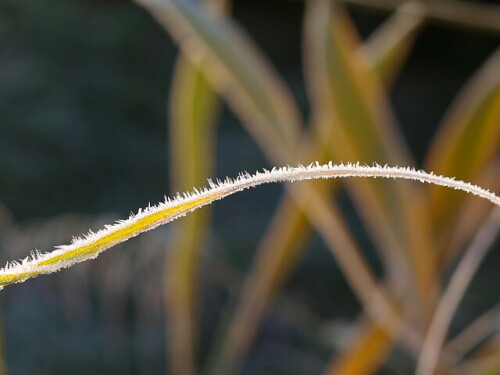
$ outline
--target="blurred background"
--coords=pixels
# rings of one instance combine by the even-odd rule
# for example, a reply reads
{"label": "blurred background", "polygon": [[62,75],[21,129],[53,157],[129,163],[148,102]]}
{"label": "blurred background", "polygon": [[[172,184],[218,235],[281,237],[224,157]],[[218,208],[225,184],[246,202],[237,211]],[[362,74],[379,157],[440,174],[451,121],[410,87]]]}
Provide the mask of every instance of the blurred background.
{"label": "blurred background", "polygon": [[[172,166],[170,95],[179,49],[175,43],[143,7],[125,0],[1,0],[0,13],[0,258],[3,262],[24,257],[33,249],[47,250],[91,229],[95,230],[176,192]],[[1,356],[9,374],[174,374],[167,353],[176,342],[169,339],[170,326],[166,318],[165,271],[177,227],[167,225],[110,250],[95,260],[3,290],[0,297]],[[320,237],[314,233],[271,305],[237,374],[320,374],[343,345],[362,308]],[[418,167],[423,166],[431,141],[455,97],[500,45],[500,17],[496,27],[431,19],[421,27],[404,64],[387,93],[395,117]],[[208,373],[222,327],[227,322],[260,242],[285,189],[278,185],[261,187],[216,203],[201,257],[196,314],[198,321],[195,355],[199,373]],[[311,115],[303,67],[304,2],[296,0],[233,0],[231,17],[251,38],[276,69],[292,93],[304,118]],[[272,166],[252,137],[242,128],[240,118],[221,101],[212,177],[221,178]],[[499,244],[497,240],[460,306],[450,330],[457,332],[498,302]],[[395,2],[374,0],[372,5],[349,0],[345,7],[363,41],[394,14]],[[376,275],[381,275],[383,268],[364,225],[344,191],[337,194],[338,204]],[[403,374],[413,370],[415,361],[396,345],[370,373]],[[462,0],[456,6],[490,6],[500,16],[498,2]],[[498,161],[498,143],[490,159]],[[498,175],[493,175],[492,189],[498,186]]]}

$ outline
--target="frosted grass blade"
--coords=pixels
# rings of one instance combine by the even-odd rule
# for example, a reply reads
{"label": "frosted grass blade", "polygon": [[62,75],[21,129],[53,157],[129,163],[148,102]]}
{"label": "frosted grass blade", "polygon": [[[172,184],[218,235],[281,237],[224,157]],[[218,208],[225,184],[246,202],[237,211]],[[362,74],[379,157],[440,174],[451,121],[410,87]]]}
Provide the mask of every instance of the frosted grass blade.
{"label": "frosted grass blade", "polygon": [[0,287],[21,282],[40,275],[53,273],[86,260],[93,259],[106,250],[135,236],[181,217],[194,210],[240,191],[268,183],[301,181],[314,179],[355,177],[390,178],[412,180],[424,183],[435,184],[464,191],[487,200],[500,207],[500,197],[493,193],[472,184],[450,178],[408,168],[375,166],[371,167],[350,164],[344,165],[337,165],[330,163],[325,165],[316,164],[306,167],[300,166],[295,168],[287,167],[274,169],[270,171],[258,172],[253,175],[243,174],[235,180],[228,179],[217,184],[212,183],[209,189],[196,190],[192,193],[185,193],[184,196],[179,195],[174,199],[167,199],[162,203],[139,210],[137,214],[131,216],[127,219],[105,227],[97,232],[90,232],[85,236],[75,238],[71,244],[56,247],[54,251],[47,253],[34,252],[24,260],[8,263],[0,272]]}

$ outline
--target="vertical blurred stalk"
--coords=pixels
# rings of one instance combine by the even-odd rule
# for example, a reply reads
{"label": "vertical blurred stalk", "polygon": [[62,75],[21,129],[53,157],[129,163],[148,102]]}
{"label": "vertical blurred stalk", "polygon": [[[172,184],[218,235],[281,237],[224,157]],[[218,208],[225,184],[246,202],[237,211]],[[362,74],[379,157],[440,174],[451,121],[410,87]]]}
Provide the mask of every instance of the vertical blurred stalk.
{"label": "vertical blurred stalk", "polygon": [[[431,144],[424,164],[426,169],[435,171],[435,173],[452,175],[459,179],[471,181],[476,181],[481,173],[499,156],[500,140],[500,49],[497,49],[493,54],[473,76],[456,97],[436,132]],[[460,208],[467,199],[461,195],[452,192],[444,193],[442,190],[428,187],[429,194],[432,205],[432,212],[433,226],[439,235],[439,240],[446,245],[457,235],[454,227]],[[444,255],[453,261],[455,250],[450,248]],[[484,218],[489,209],[486,205],[486,211],[478,216]],[[457,236],[462,237],[463,232]]]}
{"label": "vertical blurred stalk", "polygon": [[[179,57],[176,68],[170,96],[170,132],[171,176],[173,192],[191,190],[193,186],[204,185],[208,177],[214,174],[215,158],[215,124],[219,108],[218,98],[200,69],[206,57],[202,52],[199,57],[199,64],[194,64],[183,57]],[[200,252],[207,242],[209,223],[211,219],[211,209],[208,207],[191,214],[178,223],[173,229],[173,236],[169,246],[165,275],[166,311],[169,323],[168,340],[170,369],[173,374],[191,375],[196,373],[195,349],[197,340],[196,335],[196,304],[199,257]],[[207,0],[206,8],[215,13],[225,13],[229,7],[229,0]]]}
{"label": "vertical blurred stalk", "polygon": [[0,375],[5,375],[7,374],[6,353],[5,348],[5,344],[3,318],[3,314],[0,314]]}
{"label": "vertical blurred stalk", "polygon": [[[177,62],[170,99],[170,142],[172,187],[173,191],[184,191],[191,190],[193,186],[204,185],[208,176],[213,175],[214,170],[215,130],[214,126],[219,105],[216,95],[198,68],[181,56]],[[193,213],[176,224],[172,230],[173,236],[168,246],[169,250],[165,272],[166,311],[168,319],[168,346],[170,369],[173,374],[191,375],[196,373],[195,357],[196,337],[196,313],[197,277],[200,250],[206,245],[208,234],[208,226],[211,219],[211,209],[208,207]],[[214,0],[211,5],[220,10],[224,7],[222,1]],[[206,58],[201,54],[200,59]]]}
{"label": "vertical blurred stalk", "polygon": [[[0,237],[5,235],[10,232],[11,233],[19,234],[19,230],[15,223],[12,215],[10,211],[7,206],[0,202]],[[6,352],[5,349],[4,324],[3,313],[3,308],[0,311],[0,375],[3,375],[7,374]]]}

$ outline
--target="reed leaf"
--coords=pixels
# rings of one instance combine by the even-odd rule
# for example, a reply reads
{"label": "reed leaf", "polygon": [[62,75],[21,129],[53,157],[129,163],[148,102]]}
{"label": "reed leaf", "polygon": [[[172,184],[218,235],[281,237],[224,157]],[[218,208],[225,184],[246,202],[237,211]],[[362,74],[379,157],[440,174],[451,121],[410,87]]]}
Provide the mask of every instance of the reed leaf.
{"label": "reed leaf", "polygon": [[[200,186],[214,172],[215,138],[215,124],[218,102],[216,95],[200,70],[181,56],[177,62],[171,93],[170,139],[172,182],[173,191],[182,191],[194,186]],[[169,346],[170,364],[173,373],[192,374],[196,373],[194,354],[196,339],[196,309],[199,254],[206,243],[208,235],[207,231],[210,220],[210,211],[206,209],[194,213],[176,225],[172,240],[168,245],[170,250],[168,254],[165,273],[166,309],[168,317],[168,332],[171,342],[176,344]]]}
{"label": "reed leaf", "polygon": [[500,318],[500,305],[498,304],[483,313],[465,328],[461,330],[458,334],[446,343],[445,350],[454,352],[459,357],[464,357],[482,342],[500,329],[499,316]]}
{"label": "reed leaf", "polygon": [[[413,46],[415,40],[425,20],[425,11],[421,4],[409,1],[402,4],[361,46],[358,50],[361,60],[365,56],[371,70],[380,80],[385,87],[391,87],[396,79]],[[375,324],[364,316],[355,324],[353,337],[340,352],[336,354],[324,374],[369,374],[375,371],[389,352],[391,347],[395,343],[394,339],[387,335],[380,324]],[[400,269],[397,265],[388,267],[394,269]]]}
{"label": "reed leaf", "polygon": [[437,307],[426,337],[417,365],[416,375],[430,375],[434,374],[437,368],[441,352],[445,342],[447,332],[455,312],[465,292],[476,272],[479,266],[484,259],[497,236],[500,225],[500,208],[495,208],[491,214],[488,220],[478,233],[468,248],[453,274],[445,291]]}
{"label": "reed leaf", "polygon": [[[178,42],[184,54],[194,62],[199,62],[199,56],[207,53],[211,59],[205,63],[204,71],[210,71],[207,78],[225,98],[235,112],[247,125],[249,132],[258,140],[267,156],[275,160],[282,157],[283,153],[291,153],[298,145],[301,126],[300,116],[292,97],[275,72],[246,35],[233,23],[225,18],[208,14],[190,1],[174,0],[170,1],[160,0],[139,0],[172,35]],[[274,141],[280,139],[279,144]]]}
{"label": "reed leaf", "polygon": [[384,86],[391,87],[398,76],[413,47],[416,38],[420,30],[426,19],[425,9],[419,2],[411,1],[407,1],[402,4],[387,21],[382,24],[363,44],[360,53],[364,53],[368,61],[372,64],[371,68],[381,81]]}
{"label": "reed leaf", "polygon": [[[428,19],[433,22],[455,27],[461,29],[472,29],[476,31],[497,35],[500,31],[500,26],[498,22],[500,15],[500,11],[498,5],[493,3],[489,4],[484,2],[472,2],[464,0],[443,0],[439,1],[425,0],[420,2],[425,8]],[[394,10],[401,4],[401,0],[385,0],[381,1],[365,0],[338,0],[354,6],[358,6],[362,8],[369,8],[383,10]]]}
{"label": "reed leaf", "polygon": [[208,373],[217,375],[229,373],[241,367],[242,362],[251,345],[260,323],[271,302],[303,251],[310,234],[310,227],[308,219],[301,211],[291,197],[285,195],[282,199],[265,234],[258,247],[250,272],[246,278],[238,300],[238,305],[231,315],[229,324],[221,329],[219,342],[214,347],[208,367]]}
{"label": "reed leaf", "polygon": [[480,347],[476,353],[475,353],[462,364],[459,367],[460,374],[469,375],[497,375],[500,367],[500,334],[497,333],[489,339]]}
{"label": "reed leaf", "polygon": [[[484,222],[485,216],[491,211],[491,206],[483,202],[479,202],[473,199],[464,199],[457,213],[455,221],[453,225],[453,236],[450,236],[448,245],[444,250],[442,257],[442,267],[449,267],[455,260],[457,256],[463,249],[465,244],[469,242]],[[493,162],[483,170],[480,175],[475,178],[475,181],[478,185],[483,186],[494,192],[500,192],[500,186],[500,159]]]}
{"label": "reed leaf", "polygon": [[[497,50],[461,91],[446,115],[436,134],[430,147],[425,165],[439,173],[450,174],[460,178],[475,181],[481,172],[499,156],[500,144],[500,50]],[[464,200],[460,195],[446,193],[439,189],[429,188],[434,227],[444,243],[448,241],[452,233],[455,233],[454,224],[457,213]],[[483,212],[481,216],[486,217],[487,212]]]}
{"label": "reed leaf", "polygon": [[346,344],[348,351],[343,353],[339,356],[334,357],[323,374],[328,375],[343,375],[358,374],[369,375],[374,373],[383,362],[385,357],[390,353],[392,338],[388,335],[380,324],[375,324],[370,320],[363,316],[355,325]]}
{"label": "reed leaf", "polygon": [[3,314],[1,314],[0,317],[0,375],[6,375],[8,370],[6,359],[5,337],[4,328],[4,323]]}
{"label": "reed leaf", "polygon": [[[308,80],[321,136],[328,143],[332,158],[336,160],[388,163],[394,163],[402,160],[411,164],[407,148],[389,113],[389,107],[377,78],[371,74],[366,61],[361,54],[353,55],[359,39],[347,17],[339,7],[332,8],[328,0],[317,0],[308,2],[306,26],[309,30],[308,44],[309,50],[305,57],[310,57],[307,66]],[[347,182],[347,186],[380,252],[392,286],[400,291],[409,288],[416,288],[417,301],[410,301],[413,311],[424,310],[420,317],[428,317],[432,308],[437,277],[435,253],[427,216],[427,211],[422,189],[401,184],[395,186],[385,182],[364,181],[359,183]],[[408,271],[415,276],[415,285],[406,285]]]}

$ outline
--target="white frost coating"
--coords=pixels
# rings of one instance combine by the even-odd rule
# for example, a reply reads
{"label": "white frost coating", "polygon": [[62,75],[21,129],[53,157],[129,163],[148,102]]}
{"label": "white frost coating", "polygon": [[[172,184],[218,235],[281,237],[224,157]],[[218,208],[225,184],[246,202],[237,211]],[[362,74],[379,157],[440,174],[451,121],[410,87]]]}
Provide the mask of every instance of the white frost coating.
{"label": "white frost coating", "polygon": [[[33,274],[11,282],[6,280],[0,283],[6,285],[15,282],[20,282],[30,277],[54,272],[90,258],[94,258],[101,252],[134,236],[180,217],[193,210],[239,191],[267,183],[327,178],[357,177],[388,178],[414,180],[426,183],[444,186],[470,193],[488,200],[495,205],[500,206],[500,198],[493,193],[472,184],[410,168],[382,166],[363,166],[359,164],[343,164],[335,165],[331,162],[322,166],[317,162],[306,166],[274,168],[270,171],[257,172],[253,175],[242,173],[234,180],[227,178],[222,182],[218,180],[214,183],[208,179],[209,188],[203,188],[190,193],[179,194],[173,199],[165,198],[165,202],[139,210],[137,214],[130,216],[127,220],[119,221],[113,225],[108,225],[95,233],[91,231],[81,238],[74,238],[71,244],[56,247],[54,251],[47,253],[41,253],[37,250],[23,260],[7,263],[6,267],[0,270],[0,278],[28,273]],[[195,206],[160,219],[145,227],[99,245],[97,251],[90,255],[79,255],[66,260],[61,260],[49,265],[39,265],[42,263],[69,252],[94,244],[106,236],[132,226],[142,219],[164,210],[199,200],[205,198],[209,199]]]}

